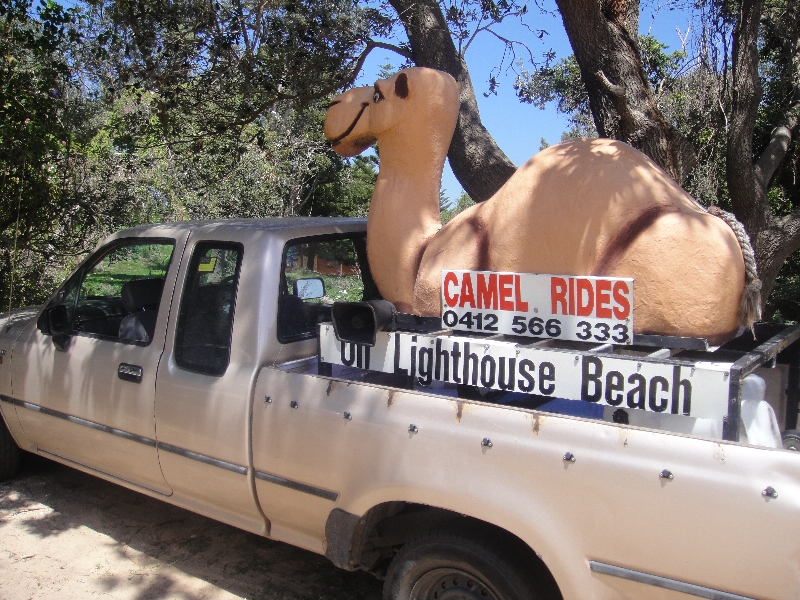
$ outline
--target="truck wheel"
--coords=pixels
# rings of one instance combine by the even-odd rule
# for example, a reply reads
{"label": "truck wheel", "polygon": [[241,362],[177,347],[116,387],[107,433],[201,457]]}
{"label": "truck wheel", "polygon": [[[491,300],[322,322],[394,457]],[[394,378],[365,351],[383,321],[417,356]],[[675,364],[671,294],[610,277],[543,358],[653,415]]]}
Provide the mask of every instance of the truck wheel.
{"label": "truck wheel", "polygon": [[800,451],[800,431],[795,429],[783,431],[782,437],[783,443],[783,448],[794,451]]}
{"label": "truck wheel", "polygon": [[384,600],[540,600],[544,598],[536,581],[530,565],[525,566],[519,558],[520,553],[492,539],[491,535],[477,535],[444,530],[427,532],[403,546],[390,564],[384,586]]}
{"label": "truck wheel", "polygon": [[20,450],[10,434],[2,417],[0,417],[0,482],[13,477],[17,472],[19,467],[20,457]]}

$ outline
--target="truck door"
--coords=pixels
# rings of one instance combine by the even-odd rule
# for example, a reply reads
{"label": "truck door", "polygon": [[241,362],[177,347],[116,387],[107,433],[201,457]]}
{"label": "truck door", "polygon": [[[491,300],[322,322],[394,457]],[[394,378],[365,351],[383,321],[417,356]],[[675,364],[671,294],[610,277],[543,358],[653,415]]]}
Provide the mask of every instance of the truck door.
{"label": "truck door", "polygon": [[176,238],[137,238],[114,241],[98,251],[65,284],[47,309],[64,306],[68,324],[68,335],[50,336],[33,326],[15,346],[12,358],[12,394],[22,426],[41,451],[61,457],[164,494],[171,492],[161,472],[156,451],[154,408],[156,371],[164,346],[164,332],[172,295],[172,284],[177,273]]}
{"label": "truck door", "polygon": [[255,252],[246,257],[242,243],[228,240],[200,239],[199,235],[214,235],[213,229],[193,235],[188,246],[190,258],[182,268],[178,278],[179,306],[170,321],[164,360],[159,367],[156,395],[156,415],[159,457],[165,477],[174,490],[193,510],[255,532],[265,533],[265,521],[255,502],[249,476],[249,420],[251,388],[256,359],[252,348],[258,334],[253,330],[258,309],[257,290],[249,289],[248,302],[236,303],[241,281],[260,281],[261,262]]}
{"label": "truck door", "polygon": [[[271,387],[268,382],[271,369],[263,369],[257,383],[253,412],[253,464],[256,489],[261,506],[272,525],[272,537],[318,552],[324,552],[322,542],[326,518],[337,505],[340,475],[347,470],[341,461],[352,449],[352,438],[343,427],[342,408],[349,410],[348,402],[356,402],[353,397],[331,394],[331,386],[326,393],[307,389],[300,381],[297,387]],[[366,257],[366,241],[363,234],[340,235],[291,240],[285,246],[281,272],[277,330],[277,341],[285,347],[316,342],[319,319],[329,320],[333,301],[359,301],[376,297],[377,291],[369,275]],[[305,378],[312,388],[319,379]]]}

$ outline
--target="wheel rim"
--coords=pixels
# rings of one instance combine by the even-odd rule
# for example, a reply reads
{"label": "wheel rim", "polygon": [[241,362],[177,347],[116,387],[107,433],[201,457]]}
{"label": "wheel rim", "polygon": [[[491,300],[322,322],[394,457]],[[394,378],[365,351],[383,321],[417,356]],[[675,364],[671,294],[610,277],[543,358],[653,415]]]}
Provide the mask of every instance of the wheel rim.
{"label": "wheel rim", "polygon": [[495,590],[479,578],[460,569],[447,567],[431,570],[423,575],[415,584],[411,592],[409,600],[505,600]]}

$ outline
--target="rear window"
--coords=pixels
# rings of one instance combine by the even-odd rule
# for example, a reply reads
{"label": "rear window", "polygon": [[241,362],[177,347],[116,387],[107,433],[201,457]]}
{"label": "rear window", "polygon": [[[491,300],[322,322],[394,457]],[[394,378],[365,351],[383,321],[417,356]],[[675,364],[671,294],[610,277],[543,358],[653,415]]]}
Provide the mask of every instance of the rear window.
{"label": "rear window", "polygon": [[[317,323],[323,320],[329,320],[333,303],[359,301],[365,298],[365,274],[362,270],[362,265],[366,265],[366,239],[362,236],[357,237],[317,238],[292,241],[285,247],[278,320],[278,337],[281,344],[315,336]],[[375,286],[367,284],[367,290]],[[366,296],[374,297],[374,293]]]}
{"label": "rear window", "polygon": [[174,351],[176,364],[183,369],[214,376],[221,376],[227,369],[230,359],[231,341],[239,276],[243,252],[243,246],[239,243],[204,241],[195,246],[185,281],[177,324]]}

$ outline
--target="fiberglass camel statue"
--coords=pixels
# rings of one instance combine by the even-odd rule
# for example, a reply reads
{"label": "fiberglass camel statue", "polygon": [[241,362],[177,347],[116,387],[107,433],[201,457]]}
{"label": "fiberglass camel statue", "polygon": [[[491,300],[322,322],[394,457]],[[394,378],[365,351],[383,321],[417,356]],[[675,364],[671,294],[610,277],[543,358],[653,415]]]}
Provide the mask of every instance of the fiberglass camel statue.
{"label": "fiberglass camel statue", "polygon": [[458,115],[460,86],[450,75],[432,69],[410,68],[372,86],[352,89],[332,100],[323,129],[337,154],[353,157],[378,141],[380,152],[380,170],[369,209],[367,251],[371,272],[381,294],[401,311],[428,316],[441,315],[440,285],[442,269],[459,269],[627,277],[634,277],[634,332],[707,338],[717,344],[733,336],[746,318],[739,313],[745,287],[745,266],[739,241],[727,223],[705,211],[656,164],[626,143],[605,139],[583,139],[557,144],[538,153],[519,169],[493,197],[462,212],[443,227],[440,220],[439,193],[442,170]]}

